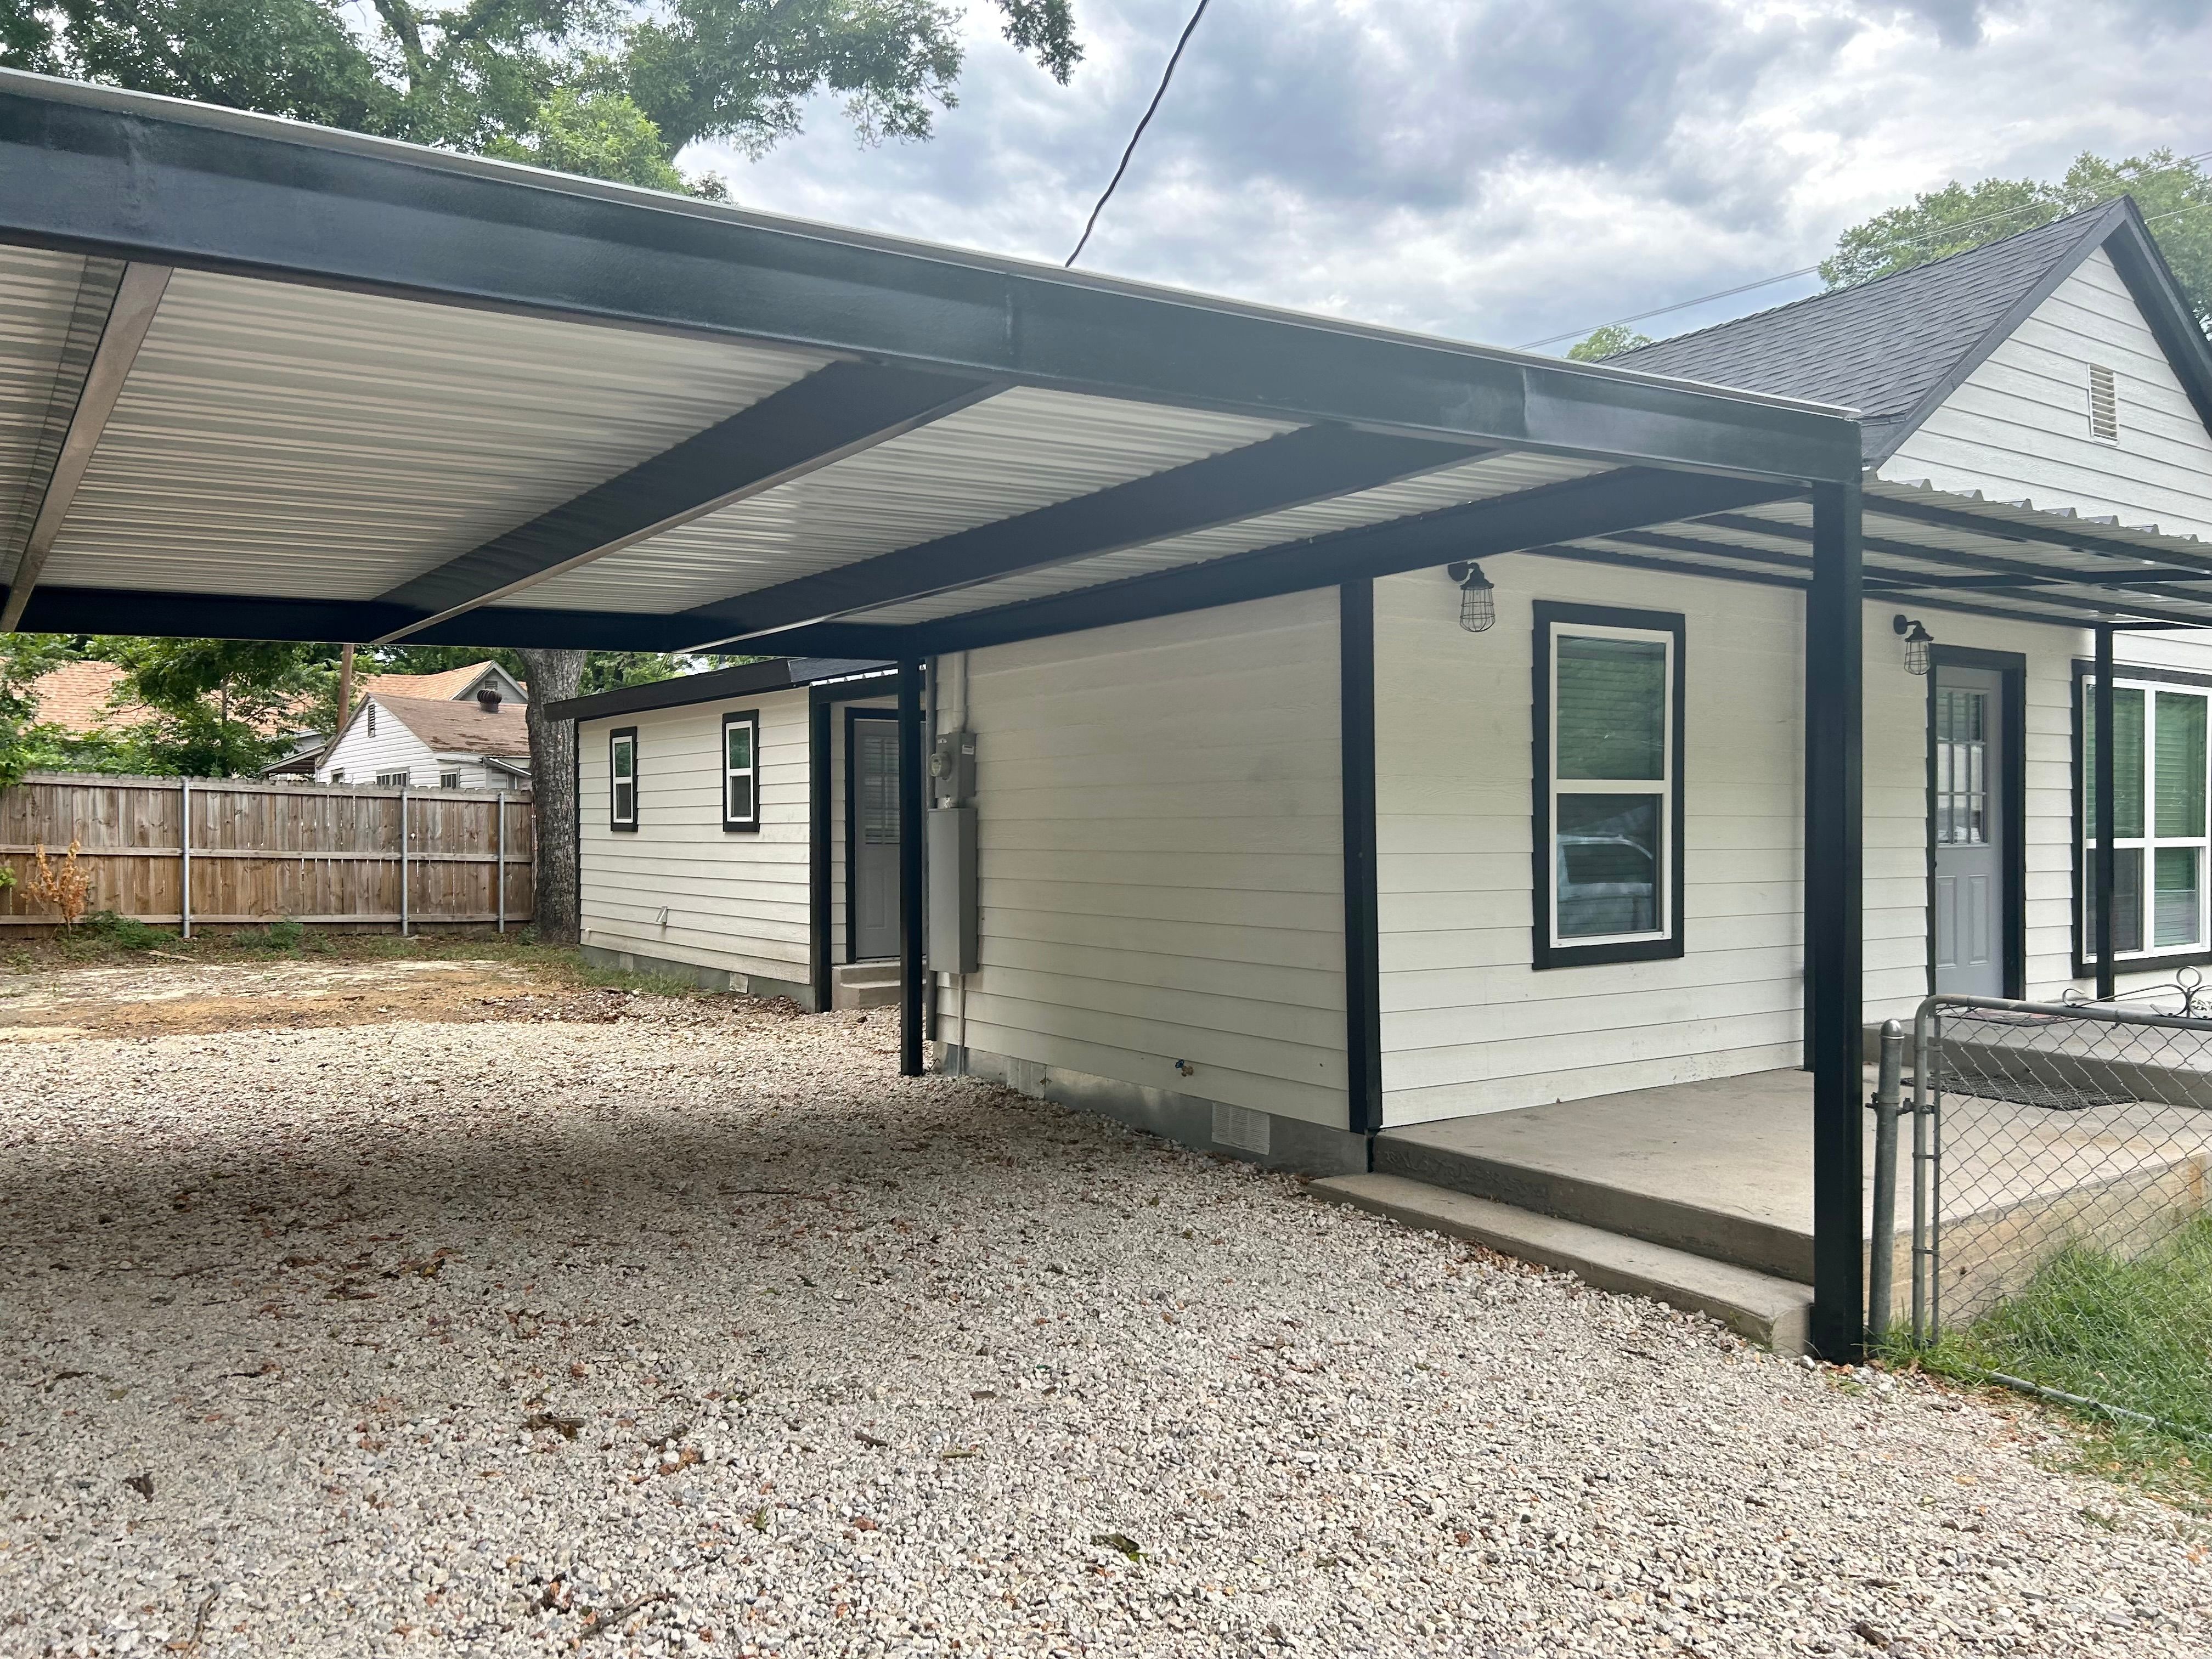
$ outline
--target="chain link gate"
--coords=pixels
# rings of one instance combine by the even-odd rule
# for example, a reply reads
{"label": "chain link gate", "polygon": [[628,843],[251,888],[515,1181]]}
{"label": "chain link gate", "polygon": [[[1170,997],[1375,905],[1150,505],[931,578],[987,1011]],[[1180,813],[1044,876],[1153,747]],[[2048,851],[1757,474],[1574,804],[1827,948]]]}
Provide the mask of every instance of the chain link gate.
{"label": "chain link gate", "polygon": [[[2212,1437],[2212,1018],[2199,1018],[2197,986],[2186,982],[2161,994],[2179,1012],[2100,1004],[2039,1004],[1951,994],[1926,999],[1914,1021],[1911,1097],[1902,1108],[1911,1133],[1910,1255],[1891,1267],[1898,1118],[1879,1106],[1870,1329],[1878,1339],[1909,1313],[1914,1345],[1940,1364],[2191,1437]],[[1891,1146],[1890,1192],[1881,1192],[1884,1135]]]}

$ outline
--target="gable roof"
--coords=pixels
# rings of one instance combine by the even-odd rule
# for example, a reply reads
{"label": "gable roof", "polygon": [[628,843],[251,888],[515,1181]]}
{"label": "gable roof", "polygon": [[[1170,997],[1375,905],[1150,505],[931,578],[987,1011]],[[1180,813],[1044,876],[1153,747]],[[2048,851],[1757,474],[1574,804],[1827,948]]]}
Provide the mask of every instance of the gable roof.
{"label": "gable roof", "polygon": [[895,666],[888,662],[860,659],[780,657],[559,701],[546,707],[545,713],[551,719],[583,720],[738,697],[869,675],[885,675]]}
{"label": "gable roof", "polygon": [[406,698],[458,700],[471,696],[477,684],[489,672],[496,672],[511,684],[520,685],[494,661],[489,659],[446,671],[426,674],[381,673],[364,677],[360,684],[361,696],[375,695]]}
{"label": "gable roof", "polygon": [[1607,361],[1620,366],[1741,388],[1842,404],[1861,414],[1864,460],[1870,467],[1885,459],[2098,247],[2106,247],[2209,428],[2212,428],[2212,353],[2131,199],[2124,197],[1974,250],[1626,352]]}
{"label": "gable roof", "polygon": [[397,697],[379,694],[365,701],[347,728],[349,732],[372,700],[436,754],[463,753],[516,759],[527,757],[529,751],[526,718],[519,707],[507,703],[496,713],[487,711],[472,700]]}

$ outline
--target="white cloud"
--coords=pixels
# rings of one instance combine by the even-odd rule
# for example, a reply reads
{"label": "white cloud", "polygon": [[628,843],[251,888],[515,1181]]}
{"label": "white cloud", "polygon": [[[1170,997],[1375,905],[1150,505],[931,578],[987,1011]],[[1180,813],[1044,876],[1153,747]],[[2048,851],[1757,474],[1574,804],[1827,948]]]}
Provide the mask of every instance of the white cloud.
{"label": "white cloud", "polygon": [[[1215,0],[1085,260],[1087,268],[1502,343],[1537,338],[1814,263],[1848,223],[1954,177],[2054,174],[2081,150],[2212,149],[2201,70],[2212,46],[2212,0]],[[995,10],[975,6],[960,100],[928,143],[860,149],[827,100],[799,137],[757,163],[701,145],[684,159],[726,173],[738,199],[753,207],[1055,261],[1064,258],[1153,88],[1190,0],[1078,0],[1086,55],[1069,88],[1059,88],[997,38]],[[1812,291],[1805,280],[1656,319],[1654,331],[1674,331]]]}

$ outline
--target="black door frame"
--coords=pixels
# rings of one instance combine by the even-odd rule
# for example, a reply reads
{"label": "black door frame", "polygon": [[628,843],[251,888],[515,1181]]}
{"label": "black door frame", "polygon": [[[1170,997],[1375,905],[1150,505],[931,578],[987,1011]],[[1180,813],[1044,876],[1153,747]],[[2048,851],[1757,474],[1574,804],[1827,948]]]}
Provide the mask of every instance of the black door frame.
{"label": "black door frame", "polygon": [[[897,720],[899,713],[896,708],[848,706],[846,709],[843,775],[845,799],[845,961],[850,964],[863,960],[857,955],[857,908],[854,878],[857,845],[857,809],[855,722],[863,720]],[[884,957],[866,958],[871,961],[896,960],[897,950]]]}
{"label": "black door frame", "polygon": [[1937,644],[1931,647],[1924,710],[1925,889],[1926,984],[1929,995],[1936,991],[1936,729],[1937,683],[1944,666],[1993,672],[1999,675],[2001,692],[1999,757],[2002,777],[2003,843],[2001,853],[2006,890],[2002,921],[2002,996],[2016,1000],[2025,997],[2026,811],[2025,805],[2025,699],[2027,660],[2023,653]]}

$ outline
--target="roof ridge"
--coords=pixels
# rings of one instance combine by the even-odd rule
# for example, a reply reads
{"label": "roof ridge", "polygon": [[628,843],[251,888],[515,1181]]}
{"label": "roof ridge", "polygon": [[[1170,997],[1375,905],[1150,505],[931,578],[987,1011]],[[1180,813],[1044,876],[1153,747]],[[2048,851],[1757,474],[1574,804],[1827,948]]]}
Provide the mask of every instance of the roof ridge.
{"label": "roof ridge", "polygon": [[[1858,283],[1832,289],[1650,342],[1648,345],[1620,353],[1608,362],[1621,362],[1652,348],[1680,344],[1710,334],[1850,295],[1861,295],[1903,277],[1919,276],[1985,255],[2076,221],[2105,215],[2124,216],[2124,205],[2131,198],[2125,194],[2001,238],[1940,258],[1904,267]],[[2081,240],[2088,240],[2085,229]]]}

